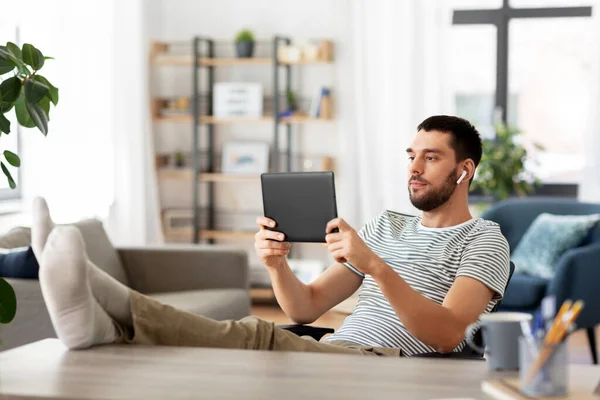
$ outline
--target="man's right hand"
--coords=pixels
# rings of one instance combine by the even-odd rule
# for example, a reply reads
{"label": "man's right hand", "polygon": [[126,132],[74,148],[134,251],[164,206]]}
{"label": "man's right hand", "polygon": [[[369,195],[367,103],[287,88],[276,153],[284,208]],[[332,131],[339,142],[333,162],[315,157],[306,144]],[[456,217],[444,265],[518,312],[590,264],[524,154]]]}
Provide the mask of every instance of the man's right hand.
{"label": "man's right hand", "polygon": [[291,248],[291,243],[285,242],[285,238],[284,234],[279,232],[268,230],[267,227],[271,228],[275,226],[275,221],[265,217],[258,217],[256,221],[259,229],[255,236],[255,249],[263,264],[268,268],[275,268],[282,265]]}

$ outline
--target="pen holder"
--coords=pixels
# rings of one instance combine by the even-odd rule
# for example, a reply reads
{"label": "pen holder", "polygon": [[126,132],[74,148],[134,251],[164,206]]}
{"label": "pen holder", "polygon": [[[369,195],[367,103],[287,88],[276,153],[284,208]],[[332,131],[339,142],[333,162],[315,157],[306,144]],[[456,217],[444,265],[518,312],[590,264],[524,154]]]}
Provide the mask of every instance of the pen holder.
{"label": "pen holder", "polygon": [[[535,397],[542,396],[566,396],[568,391],[568,377],[567,370],[568,356],[566,343],[562,342],[557,345],[543,345],[540,341],[536,340],[532,343],[523,337],[519,337],[520,386],[520,392],[526,395]],[[538,371],[532,379],[527,379],[531,368],[540,353],[545,351],[551,350],[551,355],[544,364]]]}

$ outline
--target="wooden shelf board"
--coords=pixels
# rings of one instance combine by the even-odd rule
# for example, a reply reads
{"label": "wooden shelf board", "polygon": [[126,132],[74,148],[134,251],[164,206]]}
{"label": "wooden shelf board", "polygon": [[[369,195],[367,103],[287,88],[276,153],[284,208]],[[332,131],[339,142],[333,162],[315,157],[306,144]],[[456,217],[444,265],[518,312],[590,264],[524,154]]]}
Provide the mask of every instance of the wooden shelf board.
{"label": "wooden shelf board", "polygon": [[[257,175],[227,174],[219,173],[202,173],[198,175],[201,181],[219,182],[258,182],[261,176]],[[189,180],[193,179],[193,170],[190,168],[173,168],[166,167],[158,169],[158,175],[160,179]]]}
{"label": "wooden shelf board", "polygon": [[199,66],[225,66],[248,65],[270,65],[274,62],[272,58],[257,58],[251,57],[253,58],[201,58],[199,62]]}
{"label": "wooden shelf board", "polygon": [[257,175],[241,175],[231,174],[209,173],[201,173],[199,176],[201,180],[205,181],[218,182],[258,182],[261,176]]}
{"label": "wooden shelf board", "polygon": [[302,60],[300,61],[280,61],[281,66],[282,65],[323,65],[332,64],[334,60],[318,60],[310,61],[306,60]]}
{"label": "wooden shelf board", "polygon": [[187,180],[193,179],[193,170],[189,168],[174,168],[164,167],[158,169],[158,175],[159,179]]}
{"label": "wooden shelf board", "polygon": [[[200,116],[200,123],[205,124],[225,124],[248,123],[258,123],[273,122],[273,116],[266,116],[258,118],[254,117],[219,118],[208,116]],[[280,121],[283,124],[297,124],[315,122],[324,122],[333,121],[333,119],[315,118],[304,116],[293,116],[295,117],[281,118]],[[192,123],[193,119],[192,115],[174,115],[170,116],[159,116],[154,119],[158,122]]]}
{"label": "wooden shelf board", "polygon": [[[242,66],[265,65],[273,65],[273,59],[268,57],[236,58],[209,58],[203,57],[199,59],[199,66],[211,66],[215,67],[224,66]],[[176,55],[162,54],[158,54],[154,56],[152,63],[156,65],[171,66],[191,66],[193,63],[193,56],[188,54]],[[280,65],[307,65],[330,64],[334,61],[331,60],[301,61],[280,61]]]}
{"label": "wooden shelf board", "polygon": [[332,118],[328,119],[322,118],[316,118],[305,116],[293,116],[295,117],[283,118],[279,122],[286,124],[298,124],[302,123],[321,122],[330,122],[334,120]]}

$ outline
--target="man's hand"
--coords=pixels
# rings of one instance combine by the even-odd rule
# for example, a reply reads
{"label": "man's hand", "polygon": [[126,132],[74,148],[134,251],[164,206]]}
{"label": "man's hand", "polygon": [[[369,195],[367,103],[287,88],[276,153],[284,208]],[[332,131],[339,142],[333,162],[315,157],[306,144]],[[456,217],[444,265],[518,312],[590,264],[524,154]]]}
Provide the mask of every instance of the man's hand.
{"label": "man's hand", "polygon": [[[327,225],[326,230],[326,241],[328,249],[336,261],[340,263],[348,262],[362,273],[372,275],[375,269],[382,265],[381,260],[366,244],[354,229],[341,218],[332,219]],[[339,232],[330,233],[337,228]]]}
{"label": "man's hand", "polygon": [[275,221],[265,217],[258,217],[256,222],[259,227],[259,231],[255,234],[255,247],[256,253],[260,258],[263,264],[268,268],[274,268],[282,265],[291,248],[291,243],[287,242],[284,242],[285,238],[283,234],[279,232],[268,230],[267,227],[275,227]]}

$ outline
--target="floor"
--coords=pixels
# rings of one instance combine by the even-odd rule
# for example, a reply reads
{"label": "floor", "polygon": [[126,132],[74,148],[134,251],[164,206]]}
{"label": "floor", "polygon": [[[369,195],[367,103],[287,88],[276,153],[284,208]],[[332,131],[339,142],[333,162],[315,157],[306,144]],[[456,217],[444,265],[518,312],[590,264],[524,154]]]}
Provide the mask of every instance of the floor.
{"label": "floor", "polygon": [[[586,333],[583,329],[572,333],[568,340],[569,352],[569,356],[571,363],[578,364],[591,364],[591,357]],[[256,304],[252,306],[252,314],[262,319],[275,322],[277,324],[292,324],[290,320],[277,305],[265,304]],[[339,312],[329,311],[311,325],[329,327],[333,328],[337,330],[341,325],[346,315]],[[600,343],[600,336],[596,330],[597,343]]]}

